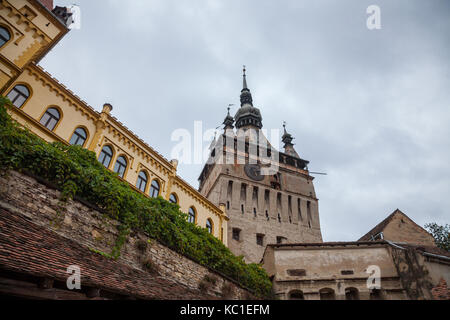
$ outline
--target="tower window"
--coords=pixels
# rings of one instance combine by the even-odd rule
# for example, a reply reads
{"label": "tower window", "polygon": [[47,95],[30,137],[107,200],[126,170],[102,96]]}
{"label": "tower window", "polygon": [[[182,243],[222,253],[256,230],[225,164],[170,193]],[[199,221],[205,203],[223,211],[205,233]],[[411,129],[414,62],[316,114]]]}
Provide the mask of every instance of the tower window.
{"label": "tower window", "polygon": [[262,246],[264,245],[264,239],[265,235],[263,234],[256,234],[256,241],[257,245]]}
{"label": "tower window", "polygon": [[267,221],[271,220],[270,219],[269,215],[267,210],[266,209],[265,214]]}
{"label": "tower window", "polygon": [[115,165],[113,171],[117,173],[119,176],[119,177],[123,178],[127,167],[127,161],[124,156],[119,156],[121,157],[118,157]]}
{"label": "tower window", "polygon": [[267,190],[266,188],[264,196],[266,207],[269,207],[270,201],[270,190]]}
{"label": "tower window", "polygon": [[256,208],[253,208],[254,217],[257,217],[257,212]]}
{"label": "tower window", "polygon": [[4,46],[11,38],[10,32],[5,28],[0,26],[0,47]]}
{"label": "tower window", "polygon": [[55,108],[48,108],[47,110],[42,117],[40,121],[40,123],[48,129],[52,131],[53,131],[60,119],[60,115],[59,111]]}
{"label": "tower window", "polygon": [[311,214],[311,201],[307,201],[307,216],[309,227],[311,228],[312,215]]}
{"label": "tower window", "polygon": [[241,213],[244,214],[245,212],[244,206],[242,203],[241,208]]}
{"label": "tower window", "polygon": [[302,216],[301,207],[301,199],[299,198],[297,202],[298,208],[298,220],[301,221],[303,220]]}
{"label": "tower window", "polygon": [[230,201],[227,201],[227,210],[231,209],[230,208]]}
{"label": "tower window", "polygon": [[104,167],[109,168],[113,155],[113,152],[110,146],[104,146],[101,152],[99,157],[99,161]]}
{"label": "tower window", "polygon": [[227,196],[227,197],[231,199],[232,197],[233,181],[229,181],[228,183]]}
{"label": "tower window", "polygon": [[246,201],[247,186],[246,184],[242,184],[241,187],[241,199],[242,201]]}
{"label": "tower window", "polygon": [[150,192],[150,196],[153,198],[155,198],[159,196],[160,190],[160,185],[158,181],[157,180],[153,180],[151,184]]}
{"label": "tower window", "polygon": [[281,216],[279,212],[277,216],[278,216],[278,220],[280,224],[281,222]]}
{"label": "tower window", "polygon": [[290,194],[288,197],[288,211],[291,216],[292,213],[292,197]]}
{"label": "tower window", "polygon": [[141,171],[138,177],[136,186],[140,191],[145,192],[146,190],[148,179],[147,174],[143,171]]}
{"label": "tower window", "polygon": [[254,206],[258,206],[258,187],[253,187],[253,195],[252,197],[253,203],[256,205]]}
{"label": "tower window", "polygon": [[233,228],[232,231],[232,238],[237,241],[241,240],[240,239],[240,236],[241,230],[237,228]]}
{"label": "tower window", "polygon": [[16,85],[9,93],[7,96],[11,101],[14,106],[18,108],[22,107],[25,102],[29,97],[30,93],[27,87],[23,85]]}
{"label": "tower window", "polygon": [[74,131],[74,132],[69,142],[71,145],[75,145],[84,146],[85,143],[87,139],[87,134],[86,130],[80,127]]}
{"label": "tower window", "polygon": [[276,240],[277,242],[277,244],[281,244],[286,242],[287,239],[286,238],[281,236],[277,236]]}

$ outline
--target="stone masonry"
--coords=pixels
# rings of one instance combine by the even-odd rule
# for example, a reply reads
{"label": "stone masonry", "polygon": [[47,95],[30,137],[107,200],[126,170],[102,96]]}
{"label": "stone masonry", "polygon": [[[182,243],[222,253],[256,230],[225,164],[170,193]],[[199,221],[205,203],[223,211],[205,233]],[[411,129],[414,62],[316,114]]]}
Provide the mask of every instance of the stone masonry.
{"label": "stone masonry", "polygon": [[66,269],[69,265],[80,263],[84,284],[103,290],[141,299],[248,299],[254,297],[249,292],[227,277],[200,265],[186,257],[177,253],[141,232],[132,233],[123,247],[119,259],[115,261],[98,254],[102,252],[109,254],[118,235],[117,222],[108,217],[88,204],[70,200],[64,204],[59,201],[60,192],[29,176],[11,171],[0,177],[0,206],[1,210],[0,221],[2,228],[0,235],[0,270],[33,274],[62,281],[67,278]]}

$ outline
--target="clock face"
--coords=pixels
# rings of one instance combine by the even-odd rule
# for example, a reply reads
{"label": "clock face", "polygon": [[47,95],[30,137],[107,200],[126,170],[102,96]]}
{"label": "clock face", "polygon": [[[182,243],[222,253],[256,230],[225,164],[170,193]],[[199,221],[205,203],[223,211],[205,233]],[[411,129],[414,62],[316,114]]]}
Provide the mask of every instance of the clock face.
{"label": "clock face", "polygon": [[257,181],[262,181],[264,178],[265,177],[261,175],[261,168],[259,165],[255,164],[246,164],[244,168],[244,170],[247,176],[251,179]]}

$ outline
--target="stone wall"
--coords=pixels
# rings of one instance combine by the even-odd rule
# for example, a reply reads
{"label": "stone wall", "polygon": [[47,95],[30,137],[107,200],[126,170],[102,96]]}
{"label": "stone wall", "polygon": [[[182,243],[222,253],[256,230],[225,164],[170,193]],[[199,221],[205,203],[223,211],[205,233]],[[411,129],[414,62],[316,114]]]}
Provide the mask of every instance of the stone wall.
{"label": "stone wall", "polygon": [[[102,260],[101,264],[116,264],[136,274],[136,278],[131,283],[136,283],[147,277],[149,282],[148,289],[155,286],[165,286],[172,289],[164,292],[152,290],[146,292],[145,287],[138,297],[143,298],[170,299],[248,299],[253,297],[250,292],[246,290],[230,279],[220,274],[202,266],[184,256],[177,253],[145,234],[137,232],[131,234],[122,249],[121,255],[117,261],[102,257],[99,253],[110,254],[118,233],[118,222],[110,219],[98,209],[84,202],[70,200],[64,203],[59,200],[60,193],[43,181],[12,171],[0,177],[0,208],[12,215],[23,216],[26,222],[46,232],[50,232],[48,237],[60,237],[61,247],[65,246],[65,242],[80,246],[84,250],[84,254],[95,260],[91,255],[95,255]],[[15,264],[0,245],[1,269],[8,268]],[[134,297],[135,288],[131,284],[124,288],[119,291]],[[22,254],[33,256],[34,252],[30,249]],[[2,239],[6,246],[11,245],[7,239]],[[89,284],[102,287],[102,282]],[[114,285],[109,285],[108,290],[114,290]],[[56,250],[55,244],[51,244],[51,250]],[[67,261],[66,265],[72,265],[73,261]],[[85,268],[97,267],[91,264]],[[159,281],[152,286],[151,281]],[[11,247],[12,252],[18,248]],[[64,255],[64,251],[57,253]],[[112,272],[111,276],[118,276]]]}

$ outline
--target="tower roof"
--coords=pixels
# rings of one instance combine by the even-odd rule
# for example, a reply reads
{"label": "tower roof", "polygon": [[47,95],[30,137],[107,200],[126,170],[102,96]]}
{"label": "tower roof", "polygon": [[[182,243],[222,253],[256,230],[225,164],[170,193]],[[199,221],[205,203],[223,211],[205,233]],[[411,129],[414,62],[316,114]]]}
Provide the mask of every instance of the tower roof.
{"label": "tower roof", "polygon": [[246,68],[244,65],[243,74],[243,88],[241,91],[240,99],[241,103],[241,108],[237,112],[235,116],[236,126],[238,129],[245,126],[256,127],[254,128],[261,129],[262,127],[262,117],[259,109],[254,107],[253,104],[252,94],[248,88],[246,76]]}
{"label": "tower roof", "polygon": [[233,123],[234,125],[234,119],[230,114],[230,106],[233,106],[230,104],[227,109],[228,109],[228,111],[227,115],[224,120],[223,125],[224,123],[224,128],[225,130],[229,129],[233,129],[234,128]]}
{"label": "tower roof", "polygon": [[285,153],[291,156],[298,158],[300,158],[298,154],[294,148],[294,144],[292,142],[294,138],[293,139],[292,135],[287,132],[286,127],[286,122],[283,123],[284,133],[282,137],[282,141],[285,145],[284,144]]}

